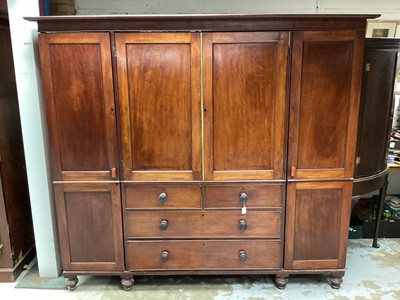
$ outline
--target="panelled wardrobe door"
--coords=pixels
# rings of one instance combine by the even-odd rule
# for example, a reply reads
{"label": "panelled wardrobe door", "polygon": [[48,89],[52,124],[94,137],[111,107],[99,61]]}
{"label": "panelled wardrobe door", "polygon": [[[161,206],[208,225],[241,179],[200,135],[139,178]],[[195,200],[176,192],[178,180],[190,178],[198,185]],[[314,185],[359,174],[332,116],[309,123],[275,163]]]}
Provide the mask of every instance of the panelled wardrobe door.
{"label": "panelled wardrobe door", "polygon": [[124,180],[201,180],[201,132],[200,91],[200,35],[196,33],[117,33],[115,36],[117,52],[117,62],[118,84],[124,175]]}
{"label": "panelled wardrobe door", "polygon": [[57,217],[60,239],[60,244],[62,251],[62,259],[64,271],[124,271],[124,253],[121,210],[120,191],[120,187],[119,183],[113,182],[108,183],[84,183],[54,184],[54,189],[56,201]]}
{"label": "panelled wardrobe door", "polygon": [[361,73],[363,54],[363,31],[352,31],[310,32],[294,32],[293,41],[291,79],[289,148],[288,179],[352,178],[354,167],[355,143],[357,131],[358,113],[361,79]]}
{"label": "panelled wardrobe door", "polygon": [[48,120],[52,165],[53,180],[111,180],[117,177],[117,167],[118,163],[115,112],[109,33],[66,33],[48,34],[44,33],[39,35],[39,41],[41,61]]}
{"label": "panelled wardrobe door", "polygon": [[283,179],[283,174],[286,90],[288,50],[288,32],[253,32],[227,33],[203,33],[204,89],[204,122],[205,180],[250,180]]}
{"label": "panelled wardrobe door", "polygon": [[347,245],[347,240],[351,206],[352,183],[349,181],[339,181],[335,182],[309,182],[289,183],[287,197],[286,218],[285,260],[284,269],[317,269],[344,268],[345,264]]}

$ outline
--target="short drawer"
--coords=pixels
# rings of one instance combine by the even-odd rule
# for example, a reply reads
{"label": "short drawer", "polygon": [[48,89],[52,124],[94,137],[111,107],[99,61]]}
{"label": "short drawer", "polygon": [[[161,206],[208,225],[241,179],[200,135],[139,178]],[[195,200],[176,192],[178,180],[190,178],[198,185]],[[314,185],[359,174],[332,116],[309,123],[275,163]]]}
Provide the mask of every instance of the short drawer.
{"label": "short drawer", "polygon": [[170,240],[168,241],[128,241],[126,248],[126,263],[128,271],[153,270],[233,270],[246,269],[250,270],[271,269],[277,269],[281,267],[280,252],[280,241],[258,240],[200,240],[192,241]]}
{"label": "short drawer", "polygon": [[240,238],[244,237],[265,238],[281,238],[281,212],[277,211],[248,211],[246,215],[241,215],[240,209],[236,211],[206,211],[202,212],[182,211],[132,211],[126,212],[126,221],[125,232],[128,239],[145,238],[224,238],[229,237]]}
{"label": "short drawer", "polygon": [[205,192],[205,208],[235,208],[242,207],[243,203],[241,200],[241,194],[245,197],[247,196],[246,206],[250,208],[255,208],[282,207],[282,202],[283,184],[226,184],[224,185],[206,185]]}
{"label": "short drawer", "polygon": [[140,209],[149,208],[163,209],[176,208],[201,208],[201,184],[182,184],[178,185],[170,184],[133,184],[125,183],[125,189],[126,208]]}

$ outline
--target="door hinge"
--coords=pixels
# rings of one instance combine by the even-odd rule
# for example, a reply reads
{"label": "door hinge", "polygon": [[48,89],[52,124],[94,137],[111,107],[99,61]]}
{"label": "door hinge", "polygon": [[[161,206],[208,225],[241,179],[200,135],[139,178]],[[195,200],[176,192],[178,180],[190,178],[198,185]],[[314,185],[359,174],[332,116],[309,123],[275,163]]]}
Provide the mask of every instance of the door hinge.
{"label": "door hinge", "polygon": [[367,63],[365,67],[365,71],[368,72],[369,72],[371,68],[371,64],[369,63]]}
{"label": "door hinge", "polygon": [[361,157],[359,156],[357,156],[356,159],[356,165],[358,166],[359,165],[361,161]]}
{"label": "door hinge", "polygon": [[113,57],[116,57],[116,47],[114,44],[112,47],[112,53]]}
{"label": "door hinge", "polygon": [[1,256],[4,248],[4,245],[0,243],[0,254]]}

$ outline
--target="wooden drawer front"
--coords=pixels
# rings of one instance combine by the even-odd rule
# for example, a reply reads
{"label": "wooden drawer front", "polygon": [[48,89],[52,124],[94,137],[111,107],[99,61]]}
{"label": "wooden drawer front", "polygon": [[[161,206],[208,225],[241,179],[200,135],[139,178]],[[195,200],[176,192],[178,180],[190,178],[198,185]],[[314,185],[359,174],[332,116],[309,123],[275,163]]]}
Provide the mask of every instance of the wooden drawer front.
{"label": "wooden drawer front", "polygon": [[[273,269],[280,268],[280,241],[256,240],[201,240],[193,241],[171,240],[169,241],[127,241],[126,262],[128,271],[151,270],[213,270],[224,269],[228,270],[243,269]],[[240,260],[239,255],[240,251],[244,251],[246,255],[246,260]],[[164,251],[164,258],[169,257],[166,261],[162,261],[162,255]]]}
{"label": "wooden drawer front", "polygon": [[[136,209],[147,208],[157,208],[161,209],[176,208],[201,208],[201,184],[187,185],[177,185],[167,184],[147,185],[125,184],[126,208],[132,208]],[[164,192],[167,198],[164,202],[160,200],[160,195]]]}
{"label": "wooden drawer front", "polygon": [[236,184],[234,185],[210,185],[205,187],[205,208],[237,208],[242,207],[242,203],[239,198],[241,193],[245,193],[249,196],[246,205],[247,207],[254,208],[277,207],[281,207],[282,203],[282,198],[283,184]]}
{"label": "wooden drawer front", "polygon": [[[240,238],[245,237],[249,237],[280,238],[281,228],[281,213],[268,211],[250,211],[245,215],[241,215],[241,211],[229,211],[183,212],[169,211],[165,212],[151,211],[134,211],[126,213],[126,234],[128,238],[183,238],[204,237],[215,238],[236,237]],[[247,229],[239,229],[241,220],[245,221],[247,225]],[[166,220],[168,224],[166,229],[161,229],[161,223],[165,224]]]}

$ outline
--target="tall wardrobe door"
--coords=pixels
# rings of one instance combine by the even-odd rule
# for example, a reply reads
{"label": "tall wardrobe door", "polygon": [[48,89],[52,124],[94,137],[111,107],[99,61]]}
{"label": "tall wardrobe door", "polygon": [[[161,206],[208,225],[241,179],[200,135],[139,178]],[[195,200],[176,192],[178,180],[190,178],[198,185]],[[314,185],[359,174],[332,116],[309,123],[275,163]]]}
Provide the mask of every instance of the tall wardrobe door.
{"label": "tall wardrobe door", "polygon": [[109,33],[78,33],[48,34],[44,33],[39,35],[39,41],[44,89],[46,99],[53,174],[53,180],[111,180],[117,176],[117,167],[118,163],[114,97]]}
{"label": "tall wardrobe door", "polygon": [[331,32],[295,32],[293,36],[293,43],[290,105],[291,109],[290,120],[288,177],[294,179],[343,178],[349,178],[353,177],[355,151],[355,143],[357,131],[358,113],[361,79],[361,72],[363,48],[363,31],[335,31]]}
{"label": "tall wardrobe door", "polygon": [[119,33],[115,35],[117,52],[117,66],[122,148],[124,173],[125,180],[201,180],[201,132],[200,91],[200,35],[196,33]]}
{"label": "tall wardrobe door", "polygon": [[288,42],[288,32],[242,32],[238,33],[203,33],[204,96],[204,126],[205,180],[249,180],[276,179],[283,178],[283,171],[286,89]]}

